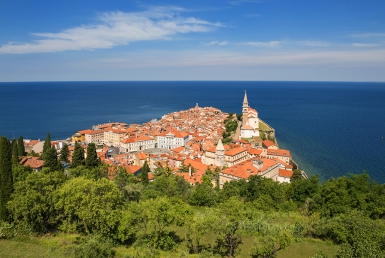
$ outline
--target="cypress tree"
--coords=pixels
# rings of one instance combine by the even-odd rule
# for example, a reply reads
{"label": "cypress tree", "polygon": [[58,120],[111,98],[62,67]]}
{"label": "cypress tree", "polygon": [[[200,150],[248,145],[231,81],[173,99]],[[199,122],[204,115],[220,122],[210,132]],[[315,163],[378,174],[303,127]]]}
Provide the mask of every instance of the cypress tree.
{"label": "cypress tree", "polygon": [[74,151],[72,158],[71,168],[75,168],[81,165],[85,165],[84,151],[80,144],[79,145],[76,141]]}
{"label": "cypress tree", "polygon": [[50,149],[46,151],[45,158],[43,166],[50,169],[50,171],[54,171],[61,170],[62,167],[57,158],[57,152],[55,148],[56,147],[51,147]]}
{"label": "cypress tree", "polygon": [[14,138],[11,143],[12,149],[12,164],[18,164],[19,160],[18,153],[18,145],[16,140]]}
{"label": "cypress tree", "polygon": [[95,143],[90,143],[87,147],[87,157],[85,161],[86,166],[89,168],[93,168],[98,166],[99,165],[99,161],[97,156]]}
{"label": "cypress tree", "polygon": [[25,150],[24,141],[22,136],[21,135],[18,139],[18,145],[17,143],[18,149],[18,156],[21,157],[25,155]]}
{"label": "cypress tree", "polygon": [[2,136],[0,139],[0,220],[8,220],[9,217],[6,206],[9,200],[13,190],[12,167],[12,152],[10,142],[6,137]]}
{"label": "cypress tree", "polygon": [[141,179],[142,184],[143,184],[147,185],[149,182],[148,174],[149,170],[149,165],[148,167],[147,161],[145,161],[142,168]]}
{"label": "cypress tree", "polygon": [[60,152],[60,161],[63,161],[67,163],[69,162],[69,151],[67,143],[66,145],[65,143]]}
{"label": "cypress tree", "polygon": [[45,156],[47,151],[51,149],[51,144],[50,133],[47,133],[47,134],[43,147],[43,152],[41,156],[41,159],[45,160]]}

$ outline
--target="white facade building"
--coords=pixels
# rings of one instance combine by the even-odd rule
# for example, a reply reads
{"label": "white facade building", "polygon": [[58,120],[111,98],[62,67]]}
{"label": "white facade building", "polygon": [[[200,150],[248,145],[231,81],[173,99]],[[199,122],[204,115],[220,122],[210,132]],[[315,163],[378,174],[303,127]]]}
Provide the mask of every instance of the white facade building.
{"label": "white facade building", "polygon": [[125,138],[121,140],[120,147],[120,151],[123,152],[135,152],[155,148],[155,139],[147,136],[141,136],[143,137],[131,138]]}
{"label": "white facade building", "polygon": [[241,130],[240,139],[243,138],[250,138],[255,136],[259,137],[259,123],[258,112],[254,109],[249,107],[246,91],[245,92],[242,109],[242,114],[243,114]]}
{"label": "white facade building", "polygon": [[183,132],[179,132],[176,130],[171,130],[166,132],[162,133],[157,136],[157,147],[159,148],[163,148],[168,149],[170,150],[178,147],[185,146],[185,145],[189,139],[189,135],[188,134]]}

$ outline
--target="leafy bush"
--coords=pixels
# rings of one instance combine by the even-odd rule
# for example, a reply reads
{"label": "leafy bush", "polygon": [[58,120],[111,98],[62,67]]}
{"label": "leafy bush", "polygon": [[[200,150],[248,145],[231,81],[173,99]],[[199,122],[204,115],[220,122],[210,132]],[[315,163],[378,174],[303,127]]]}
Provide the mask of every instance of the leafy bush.
{"label": "leafy bush", "polygon": [[11,238],[15,235],[16,231],[13,224],[8,223],[6,222],[0,221],[0,239],[7,239]]}
{"label": "leafy bush", "polygon": [[90,235],[89,237],[85,238],[81,238],[78,244],[74,248],[73,253],[75,258],[108,258],[115,257],[115,252],[112,248],[113,246],[111,242],[107,239],[104,238],[99,235]]}

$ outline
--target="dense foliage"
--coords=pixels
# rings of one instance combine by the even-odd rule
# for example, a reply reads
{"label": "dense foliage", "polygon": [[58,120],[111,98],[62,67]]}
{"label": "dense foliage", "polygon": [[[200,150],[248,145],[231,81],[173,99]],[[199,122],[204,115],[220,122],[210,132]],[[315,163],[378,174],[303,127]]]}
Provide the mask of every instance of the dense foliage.
{"label": "dense foliage", "polygon": [[74,151],[73,153],[71,166],[72,168],[76,168],[76,167],[85,165],[85,159],[84,150],[80,144],[76,142],[75,141]]}
{"label": "dense foliage", "polygon": [[51,142],[50,133],[47,133],[46,137],[44,142],[42,156],[41,154],[41,159],[45,160],[45,156],[48,150],[49,151],[51,148]]}
{"label": "dense foliage", "polygon": [[8,212],[6,208],[7,203],[10,199],[13,189],[12,163],[12,153],[10,141],[6,137],[2,136],[0,139],[0,220],[8,220],[9,216]]}
{"label": "dense foliage", "polygon": [[[78,257],[115,257],[115,246],[124,246],[131,252],[126,257],[238,257],[275,257],[283,250],[306,239],[333,242],[339,249],[332,257],[384,257],[385,245],[385,186],[372,181],[367,173],[333,178],[321,184],[317,176],[304,180],[297,170],[293,175],[291,184],[283,184],[258,176],[253,176],[248,179],[226,183],[222,189],[212,187],[211,180],[215,180],[218,172],[207,169],[204,182],[193,187],[181,177],[174,175],[168,166],[157,168],[154,181],[150,181],[143,173],[149,170],[147,164],[142,169],[142,174],[137,177],[128,173],[122,168],[117,169],[115,179],[106,179],[109,169],[106,165],[88,166],[84,163],[64,171],[60,168],[46,167],[40,172],[34,172],[19,165],[12,166],[12,154],[10,141],[2,136],[0,143],[0,166],[2,189],[1,202],[3,211],[0,223],[0,238],[12,238],[21,232],[28,232],[36,235],[61,232],[74,233],[79,236],[71,250],[71,255]],[[327,257],[323,254],[314,250],[315,257]],[[46,151],[46,163],[51,155]],[[248,251],[242,250],[248,245]]]}
{"label": "dense foliage", "polygon": [[226,130],[222,135],[223,139],[222,142],[225,144],[232,142],[232,140],[231,136],[236,132],[238,125],[238,120],[236,115],[232,113],[229,113],[228,117],[224,120],[224,123]]}

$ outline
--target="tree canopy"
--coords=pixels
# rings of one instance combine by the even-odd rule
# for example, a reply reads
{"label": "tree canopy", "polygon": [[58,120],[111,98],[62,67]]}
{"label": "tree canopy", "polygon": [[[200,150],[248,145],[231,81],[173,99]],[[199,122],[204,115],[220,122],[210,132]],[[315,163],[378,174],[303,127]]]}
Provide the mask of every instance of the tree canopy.
{"label": "tree canopy", "polygon": [[6,137],[2,136],[0,138],[0,220],[5,220],[5,221],[9,219],[9,214],[6,207],[7,203],[10,199],[13,189],[12,163],[12,153],[10,141]]}
{"label": "tree canopy", "polygon": [[85,159],[84,150],[80,144],[76,142],[75,143],[74,151],[73,153],[71,165],[71,168],[76,168],[76,167],[85,165]]}

